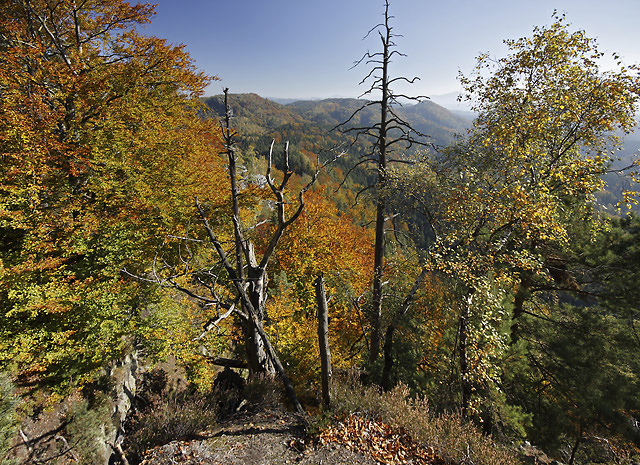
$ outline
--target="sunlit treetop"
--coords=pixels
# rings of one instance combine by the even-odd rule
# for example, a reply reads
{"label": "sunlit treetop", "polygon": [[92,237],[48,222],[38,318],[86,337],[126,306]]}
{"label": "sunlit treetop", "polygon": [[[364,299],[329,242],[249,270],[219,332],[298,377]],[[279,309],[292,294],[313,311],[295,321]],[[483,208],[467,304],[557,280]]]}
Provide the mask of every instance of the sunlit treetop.
{"label": "sunlit treetop", "polygon": [[0,288],[0,369],[19,370],[26,381],[56,385],[87,381],[110,360],[120,357],[130,342],[146,293],[120,272],[125,266],[138,271],[147,264],[168,232],[179,228],[196,195],[219,203],[227,200],[217,197],[217,186],[226,179],[218,155],[221,145],[209,122],[199,119],[200,97],[210,78],[197,71],[187,52],[161,39],[139,35],[134,27],[149,22],[154,10],[151,5],[134,5],[118,0],[62,2],[14,0],[0,3]]}
{"label": "sunlit treetop", "polygon": [[611,131],[618,130],[627,133],[636,128],[635,116],[640,89],[639,66],[624,66],[618,55],[612,54],[617,63],[615,70],[603,71],[601,64],[604,53],[599,50],[597,42],[580,30],[572,32],[564,17],[557,17],[552,26],[535,28],[532,37],[504,41],[510,52],[507,56],[496,61],[485,55],[479,57],[476,69],[472,77],[460,77],[466,91],[466,98],[473,101],[473,108],[479,115],[475,127],[486,132],[487,143],[502,145],[506,156],[526,157],[529,151],[546,152],[546,161],[552,164],[562,160],[565,154],[578,149],[600,151],[610,148]]}
{"label": "sunlit treetop", "polygon": [[499,264],[502,270],[544,269],[544,255],[555,254],[570,243],[572,224],[590,219],[594,211],[594,193],[603,187],[602,175],[607,171],[617,140],[614,131],[629,132],[636,126],[635,117],[640,90],[639,67],[619,65],[616,70],[603,71],[597,43],[582,31],[573,32],[562,16],[549,27],[535,28],[531,37],[506,41],[510,53],[497,61],[486,55],[480,56],[474,75],[460,78],[478,116],[467,139],[413,167],[391,173],[395,192],[399,191],[408,196],[425,217],[435,244],[431,257],[448,265],[457,276],[468,276],[471,282]]}

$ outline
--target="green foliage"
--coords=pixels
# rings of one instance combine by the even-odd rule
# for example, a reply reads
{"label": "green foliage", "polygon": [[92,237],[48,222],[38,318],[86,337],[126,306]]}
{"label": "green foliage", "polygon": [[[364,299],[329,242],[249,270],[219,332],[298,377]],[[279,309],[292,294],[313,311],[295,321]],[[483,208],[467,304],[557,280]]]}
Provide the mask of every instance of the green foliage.
{"label": "green foliage", "polygon": [[4,373],[0,372],[0,462],[4,463],[4,458],[8,452],[11,445],[11,442],[17,432],[18,427],[18,423],[16,415],[16,410],[19,400],[15,393],[15,388],[11,382],[9,377]]}
{"label": "green foliage", "polygon": [[640,289],[637,285],[640,280],[640,217],[632,214],[621,218],[609,220],[602,229],[592,241],[584,241],[576,245],[576,253],[580,258],[581,264],[591,270],[590,274],[594,279],[590,287],[590,291],[598,295],[610,312],[620,316],[624,315],[636,320],[640,317]]}
{"label": "green foliage", "polygon": [[[629,132],[635,125],[635,108],[640,92],[636,66],[602,72],[597,61],[602,57],[595,42],[580,31],[572,32],[561,17],[552,26],[535,29],[532,37],[506,42],[511,53],[497,62],[483,55],[473,76],[461,79],[479,115],[468,138],[438,154],[428,153],[414,166],[390,171],[387,196],[400,208],[409,208],[417,214],[413,224],[426,228],[414,241],[425,246],[426,264],[447,277],[446,283],[456,292],[450,308],[453,312],[440,351],[444,353],[427,390],[441,395],[445,405],[461,403],[465,412],[482,424],[485,431],[521,438],[525,432],[545,444],[554,445],[564,435],[570,438],[591,434],[601,425],[624,424],[621,412],[636,412],[632,393],[637,375],[637,343],[626,339],[637,320],[637,290],[636,226],[633,219],[615,223],[611,235],[595,213],[594,200],[611,156],[608,151],[618,143],[612,131]],[[580,291],[604,298],[610,312],[579,296]],[[569,312],[558,304],[567,301],[581,306]],[[546,419],[553,419],[558,429],[544,427]],[[531,386],[525,395],[518,386]],[[625,327],[622,316],[631,317]]]}
{"label": "green foliage", "polygon": [[555,312],[553,319],[530,318],[527,324],[529,333],[527,337],[538,342],[529,346],[530,372],[520,374],[513,388],[520,389],[520,400],[533,415],[531,437],[538,442],[559,451],[564,445],[564,440],[574,444],[577,437],[599,436],[625,438],[637,444],[640,439],[638,429],[631,426],[640,409],[636,393],[640,387],[640,347],[635,335],[632,321],[609,314],[597,307],[584,308],[565,305]]}
{"label": "green foliage", "polygon": [[629,216],[621,219],[610,219],[593,235],[575,235],[571,250],[573,257],[568,266],[578,290],[573,293],[558,290],[551,294],[538,292],[525,307],[527,311],[521,322],[524,341],[519,342],[520,366],[526,361],[527,371],[520,368],[509,377],[507,393],[532,416],[532,423],[528,429],[529,438],[569,457],[572,448],[581,437],[575,460],[582,462],[589,460],[589,454],[606,455],[603,449],[593,445],[602,437],[609,439],[621,455],[640,444],[639,430],[631,426],[637,420],[640,409],[636,395],[640,373],[640,346],[637,335],[638,315],[637,285],[639,228],[637,218]]}

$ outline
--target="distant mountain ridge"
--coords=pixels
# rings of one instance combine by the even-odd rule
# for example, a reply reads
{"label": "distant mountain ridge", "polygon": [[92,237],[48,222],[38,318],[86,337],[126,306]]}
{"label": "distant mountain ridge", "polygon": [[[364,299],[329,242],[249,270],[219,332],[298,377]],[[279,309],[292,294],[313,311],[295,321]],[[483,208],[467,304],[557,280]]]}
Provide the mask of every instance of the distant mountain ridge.
{"label": "distant mountain ridge", "polygon": [[[332,164],[331,176],[333,180],[357,191],[373,183],[377,172],[372,164],[357,164],[364,158],[371,158],[375,141],[371,138],[361,137],[354,141],[354,134],[346,134],[334,128],[349,119],[349,126],[368,127],[379,122],[379,114],[374,105],[365,108],[352,117],[357,110],[368,102],[364,100],[338,98],[319,100],[297,101],[284,105],[251,93],[247,94],[230,94],[228,98],[233,115],[232,125],[240,136],[237,141],[240,150],[251,157],[262,158],[268,154],[273,140],[280,144],[285,141],[289,141],[289,154],[292,170],[301,175],[308,175],[313,172],[318,154],[325,160],[328,152],[343,152],[342,156]],[[426,101],[415,105],[399,107],[395,111],[413,125],[416,130],[431,137],[424,139],[425,144],[444,146],[450,144],[454,139],[455,134],[463,134],[470,125],[469,120],[460,117],[432,102]],[[224,96],[218,95],[204,99],[210,117],[217,118],[224,116]],[[399,144],[394,153],[399,157],[409,154]],[[350,173],[348,181],[343,178],[346,172]],[[414,145],[410,150],[414,151],[422,147]]]}
{"label": "distant mountain ridge", "polygon": [[[293,124],[304,126],[308,129],[315,125],[313,132],[328,131],[349,119],[353,113],[367,102],[366,100],[339,98],[297,101],[286,104],[281,104],[254,94],[230,94],[229,100],[235,116],[237,125],[243,136],[266,135],[270,132],[289,127]],[[396,111],[418,131],[429,136],[436,145],[445,145],[452,141],[455,134],[465,133],[470,124],[469,120],[458,115],[435,103],[428,100],[414,105],[397,107]],[[350,123],[359,126],[376,124],[378,117],[375,105],[362,110]],[[224,112],[223,98],[220,94],[203,100],[216,116],[222,116]]]}
{"label": "distant mountain ridge", "polygon": [[[367,101],[345,98],[333,98],[321,100],[301,100],[283,104],[251,93],[247,94],[229,94],[229,100],[234,116],[233,125],[241,136],[237,141],[243,151],[249,151],[259,156],[265,156],[273,139],[278,142],[289,141],[292,165],[299,174],[308,173],[312,170],[314,154],[336,147],[347,147],[347,154],[335,164],[346,173],[359,158],[370,153],[373,141],[362,138],[355,145],[350,145],[351,139],[333,128],[345,121]],[[465,134],[472,123],[473,113],[449,110],[427,99],[418,104],[399,107],[395,110],[419,132],[431,136],[430,141],[439,146],[445,146],[452,142],[455,134]],[[613,209],[615,204],[622,196],[622,191],[629,189],[638,190],[638,185],[629,185],[628,181],[616,174],[605,175],[608,188],[598,193],[599,202],[606,208]],[[613,167],[621,167],[630,164],[640,149],[640,131],[624,137],[624,150],[618,153]],[[370,126],[378,122],[379,116],[374,105],[358,113],[350,124],[359,126]],[[212,117],[224,116],[224,99],[222,94],[204,99]],[[351,174],[357,184],[366,185],[372,180],[372,171],[364,167]]]}

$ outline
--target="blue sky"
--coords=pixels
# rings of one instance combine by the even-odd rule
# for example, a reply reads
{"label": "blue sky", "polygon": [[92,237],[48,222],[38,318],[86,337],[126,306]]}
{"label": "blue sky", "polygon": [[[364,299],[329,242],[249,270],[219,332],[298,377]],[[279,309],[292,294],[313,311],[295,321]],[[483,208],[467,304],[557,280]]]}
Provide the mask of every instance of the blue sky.
{"label": "blue sky", "polygon": [[[219,94],[223,87],[229,87],[232,93],[254,92],[264,97],[303,98],[357,97],[367,88],[357,85],[368,70],[364,66],[349,69],[367,50],[378,51],[379,39],[372,37],[362,40],[368,30],[382,20],[384,0],[155,0],[157,13],[151,25],[145,26],[143,33],[165,38],[174,44],[184,44],[200,69],[221,79],[210,86],[207,95]],[[620,52],[626,64],[640,63],[640,42],[637,35],[640,5],[638,0],[466,0],[390,0],[393,30],[403,36],[396,39],[399,50],[409,56],[396,59],[392,66],[393,75],[420,76],[420,82],[410,88],[412,94],[435,95],[458,91],[456,76],[459,70],[466,74],[472,70],[478,53],[488,52],[497,57],[505,55],[502,39],[530,36],[534,26],[551,24],[554,9],[566,15],[573,28],[585,30],[589,36],[597,38],[603,52]]]}

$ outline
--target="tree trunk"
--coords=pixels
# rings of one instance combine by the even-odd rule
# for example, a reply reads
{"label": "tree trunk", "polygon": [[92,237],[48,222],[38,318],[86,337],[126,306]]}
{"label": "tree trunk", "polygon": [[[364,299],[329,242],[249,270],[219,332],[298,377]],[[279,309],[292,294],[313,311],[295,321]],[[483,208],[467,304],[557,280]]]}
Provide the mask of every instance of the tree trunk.
{"label": "tree trunk", "polygon": [[472,390],[469,378],[468,355],[468,323],[470,306],[472,302],[473,295],[469,295],[467,301],[462,307],[459,324],[459,355],[461,386],[461,413],[464,418],[468,416]]}
{"label": "tree trunk", "polygon": [[384,248],[384,201],[379,199],[377,208],[376,233],[374,248],[374,273],[372,295],[371,324],[371,343],[369,357],[369,362],[374,363],[377,359],[379,354],[382,331],[381,321],[382,309],[382,286],[383,270]]}
{"label": "tree trunk", "polygon": [[[253,320],[251,319],[243,323],[243,331],[250,375],[259,374],[275,375],[276,371],[273,363],[269,356],[262,338]],[[262,324],[265,313],[267,275],[266,270],[261,270],[258,266],[253,245],[248,241],[245,252],[248,268],[248,278],[247,293],[255,314],[255,319]],[[243,310],[246,315],[252,312],[244,304]]]}
{"label": "tree trunk", "polygon": [[572,448],[571,454],[567,465],[573,465],[575,460],[576,455],[583,438],[582,429],[582,427],[579,428],[578,436],[574,445]]}
{"label": "tree trunk", "polygon": [[524,303],[528,295],[529,287],[531,283],[529,277],[523,274],[521,274],[520,284],[514,298],[514,308],[512,318],[512,324],[510,330],[510,344],[513,345],[517,343],[520,338],[520,320],[523,313],[523,309]]}
{"label": "tree trunk", "polygon": [[390,31],[387,26],[387,36],[383,39],[382,82],[382,90],[380,121],[378,136],[378,172],[375,238],[374,251],[374,271],[372,295],[372,309],[371,316],[372,328],[369,361],[373,364],[377,359],[379,354],[382,331],[381,317],[382,313],[382,287],[385,243],[384,230],[386,203],[382,192],[386,184],[386,174],[387,162],[386,158],[387,142],[387,116],[389,101],[388,74]]}
{"label": "tree trunk", "polygon": [[395,330],[395,326],[392,322],[388,327],[386,331],[385,338],[385,342],[383,348],[384,358],[384,362],[381,381],[381,386],[386,392],[392,389],[391,374],[394,360],[392,351],[393,347],[393,335]]}
{"label": "tree trunk", "polygon": [[322,273],[315,281],[316,298],[318,307],[318,338],[321,366],[321,378],[322,390],[323,408],[328,411],[331,402],[330,391],[332,374],[331,361],[328,336],[328,307],[326,299],[324,280]]}
{"label": "tree trunk", "polygon": [[250,314],[253,324],[263,343],[265,350],[272,365],[283,383],[287,395],[291,401],[296,412],[302,415],[306,415],[306,413],[300,402],[281,362],[275,350],[271,344],[270,340],[264,329],[261,321],[258,321],[254,314]]}
{"label": "tree trunk", "polygon": [[272,375],[276,374],[275,368],[269,357],[263,341],[258,330],[255,326],[252,321],[243,321],[242,324],[243,335],[248,368],[250,376],[261,374]]}

